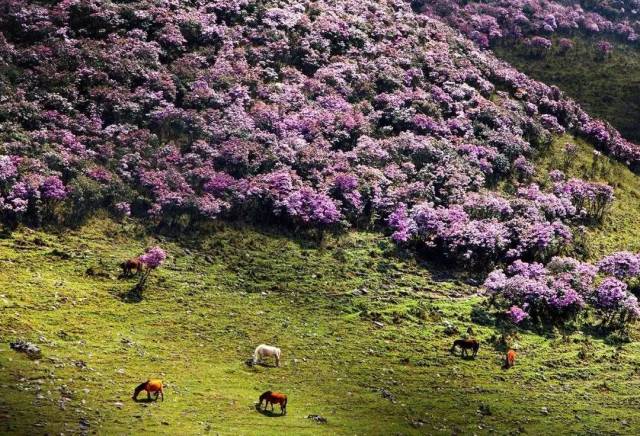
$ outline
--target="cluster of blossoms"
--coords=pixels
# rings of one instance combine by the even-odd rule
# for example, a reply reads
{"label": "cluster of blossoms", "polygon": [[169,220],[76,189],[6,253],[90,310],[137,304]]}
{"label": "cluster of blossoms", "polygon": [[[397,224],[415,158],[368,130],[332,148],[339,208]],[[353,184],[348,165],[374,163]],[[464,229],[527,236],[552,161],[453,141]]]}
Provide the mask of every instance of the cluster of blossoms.
{"label": "cluster of blossoms", "polygon": [[572,232],[565,223],[574,222],[600,220],[613,200],[613,189],[608,185],[573,179],[566,181],[561,171],[553,171],[552,176],[555,182],[553,192],[543,192],[537,184],[522,185],[514,198],[506,198],[494,192],[471,192],[466,194],[461,202],[447,206],[436,206],[430,202],[418,203],[409,210],[403,203],[389,216],[388,224],[394,231],[391,238],[401,243],[414,242],[437,250],[453,258],[484,265],[499,259],[509,259],[530,258],[544,261],[556,254],[572,240]]}
{"label": "cluster of blossoms", "polygon": [[156,246],[149,249],[143,254],[139,256],[139,260],[149,269],[155,269],[161,265],[166,259],[166,252],[160,247]]}
{"label": "cluster of blossoms", "polygon": [[[587,137],[602,150],[633,164],[640,159],[640,148],[622,139],[612,127],[592,118],[557,89],[529,79],[434,18],[415,12],[410,3],[402,0],[293,1],[219,0],[207,2],[177,2],[166,0],[32,2],[15,0],[0,3],[0,210],[2,221],[26,221],[41,208],[60,201],[86,211],[107,206],[122,214],[170,222],[175,218],[210,219],[254,216],[312,228],[335,228],[364,223],[390,227],[398,241],[418,240],[460,259],[547,258],[572,239],[568,225],[603,197],[566,183],[552,193],[528,185],[536,170],[531,159],[537,148],[547,145],[555,133],[567,131]],[[524,186],[515,198],[500,198],[483,190],[504,177],[516,179]]]}
{"label": "cluster of blossoms", "polygon": [[640,2],[636,0],[618,0],[590,1],[568,0],[564,1],[552,0],[478,0],[474,1],[458,0],[412,0],[413,8],[441,18],[464,33],[482,47],[488,47],[492,41],[505,38],[514,39],[524,39],[530,36],[529,42],[535,45],[539,44],[547,49],[551,47],[551,41],[547,38],[555,34],[567,34],[579,30],[588,34],[612,36],[626,42],[635,43],[639,40],[640,30]]}
{"label": "cluster of blossoms", "polygon": [[628,291],[628,285],[620,279],[640,274],[638,256],[625,252],[620,252],[602,259],[596,266],[567,257],[555,257],[546,265],[539,263],[528,263],[518,260],[512,263],[506,270],[496,269],[488,275],[484,285],[493,304],[505,310],[506,317],[515,324],[519,324],[529,318],[534,322],[551,322],[560,324],[573,319],[581,312],[590,308],[599,314],[604,324],[613,327],[623,327],[626,323],[640,319],[640,306],[636,297]]}

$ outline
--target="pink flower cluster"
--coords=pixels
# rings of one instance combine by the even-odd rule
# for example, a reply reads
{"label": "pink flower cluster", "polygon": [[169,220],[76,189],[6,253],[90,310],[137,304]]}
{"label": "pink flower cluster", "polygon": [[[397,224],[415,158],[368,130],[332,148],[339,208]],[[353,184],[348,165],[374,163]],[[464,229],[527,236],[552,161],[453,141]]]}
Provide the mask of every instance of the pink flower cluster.
{"label": "pink flower cluster", "polygon": [[156,246],[149,249],[143,254],[138,258],[146,267],[150,269],[154,269],[160,266],[165,261],[166,257],[166,253],[160,246]]}
{"label": "pink flower cluster", "polygon": [[413,0],[414,8],[435,17],[439,17],[460,30],[482,47],[487,47],[492,41],[505,38],[520,39],[532,35],[531,44],[546,49],[551,48],[551,41],[545,37],[555,34],[568,34],[577,30],[593,35],[609,35],[630,43],[637,43],[640,32],[640,5],[637,0],[580,1],[576,0],[561,1],[555,0],[478,0],[474,1],[450,0]]}
{"label": "pink flower cluster", "polygon": [[[631,254],[625,251],[607,257],[598,263],[598,267],[567,257],[554,257],[546,266],[539,263],[528,263],[516,260],[506,270],[496,269],[488,275],[484,285],[494,305],[505,309],[506,316],[516,325],[529,318],[534,322],[548,322],[563,323],[573,319],[580,313],[591,308],[601,316],[604,323],[614,327],[622,327],[629,322],[640,319],[640,306],[636,297],[628,291],[627,284],[615,277],[607,276],[612,272],[622,278],[637,277],[639,273],[636,258],[630,262]],[[599,281],[598,272],[605,274]]]}

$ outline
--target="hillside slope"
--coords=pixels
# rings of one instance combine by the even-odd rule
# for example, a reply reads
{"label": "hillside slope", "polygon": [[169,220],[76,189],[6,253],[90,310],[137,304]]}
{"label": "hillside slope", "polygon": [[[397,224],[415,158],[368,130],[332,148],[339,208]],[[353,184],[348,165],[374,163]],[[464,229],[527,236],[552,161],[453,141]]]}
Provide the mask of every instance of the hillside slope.
{"label": "hillside slope", "polygon": [[[128,302],[122,298],[136,282],[116,279],[118,261],[157,241],[136,225],[99,219],[79,230],[59,234],[23,230],[1,239],[0,385],[5,393],[0,400],[0,432],[12,434],[96,431],[107,434],[136,431],[189,434],[215,433],[226,434],[353,434],[428,433],[432,434],[508,432],[549,433],[633,433],[640,425],[635,391],[640,385],[636,369],[640,361],[639,344],[610,345],[587,329],[562,334],[518,333],[519,354],[515,369],[501,370],[502,350],[490,339],[498,334],[474,289],[463,280],[405,256],[397,257],[390,241],[368,233],[350,233],[320,249],[308,241],[265,229],[221,226],[209,235],[160,240],[170,253],[170,261],[153,275],[141,302]],[[448,353],[452,338],[443,332],[448,321],[463,331],[470,325],[483,343],[477,360],[466,360]],[[284,390],[291,398],[285,417],[265,417],[253,408],[259,394],[266,389]],[[148,404],[130,401],[131,390],[143,379],[158,376],[167,382],[166,401]],[[244,362],[260,342],[275,343],[283,348],[284,367],[247,367]],[[40,345],[44,356],[35,362],[9,349],[6,343],[20,336]],[[329,419],[323,426],[304,418],[317,413]],[[380,388],[394,396],[385,399]],[[373,319],[385,325],[376,328]]]}

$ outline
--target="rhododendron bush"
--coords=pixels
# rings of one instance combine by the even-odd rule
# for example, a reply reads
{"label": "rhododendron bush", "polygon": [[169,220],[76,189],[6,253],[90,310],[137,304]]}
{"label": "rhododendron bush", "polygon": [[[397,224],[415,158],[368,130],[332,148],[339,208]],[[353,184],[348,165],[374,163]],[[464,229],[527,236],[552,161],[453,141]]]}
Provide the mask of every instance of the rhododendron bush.
{"label": "rhododendron bush", "polygon": [[[0,4],[0,202],[3,222],[29,222],[61,203],[79,216],[105,206],[122,216],[138,216],[166,222],[185,216],[193,220],[265,217],[299,227],[329,229],[372,224],[389,229],[396,241],[431,248],[454,259],[483,263],[519,259],[547,261],[572,240],[571,225],[600,219],[613,199],[611,187],[558,177],[553,186],[541,187],[531,181],[538,174],[532,158],[558,134],[566,131],[583,136],[611,155],[635,165],[640,155],[638,147],[626,141],[608,125],[591,118],[557,89],[529,79],[435,19],[415,11],[409,1],[286,1],[229,0],[204,2],[67,0],[59,2],[5,1]],[[520,184],[516,194],[504,197],[486,190],[501,178]],[[490,35],[503,31],[498,20],[488,14],[472,24]]]}
{"label": "rhododendron bush", "polygon": [[539,263],[529,263],[517,260],[505,269],[496,269],[488,275],[484,285],[492,303],[505,311],[505,317],[515,324],[519,324],[526,320],[537,322],[550,322],[561,325],[590,309],[600,317],[604,326],[615,328],[621,328],[640,318],[640,306],[636,296],[629,292],[627,284],[620,279],[639,276],[638,256],[628,252],[619,252],[602,259],[596,266],[567,257],[554,257],[546,266]]}
{"label": "rhododendron bush", "polygon": [[[494,40],[506,38],[515,39],[523,39],[535,46],[545,49],[550,48],[552,41],[543,37],[555,34],[564,34],[579,31],[592,35],[611,36],[625,42],[634,44],[638,41],[640,32],[640,2],[636,0],[614,0],[592,1],[568,0],[489,0],[476,1],[459,0],[411,0],[414,10],[426,12],[431,15],[441,17],[449,23],[463,32],[480,45],[486,47]],[[599,50],[606,54],[611,50],[611,44],[604,40],[599,43]],[[560,40],[559,44],[565,49],[570,49],[566,42]]]}

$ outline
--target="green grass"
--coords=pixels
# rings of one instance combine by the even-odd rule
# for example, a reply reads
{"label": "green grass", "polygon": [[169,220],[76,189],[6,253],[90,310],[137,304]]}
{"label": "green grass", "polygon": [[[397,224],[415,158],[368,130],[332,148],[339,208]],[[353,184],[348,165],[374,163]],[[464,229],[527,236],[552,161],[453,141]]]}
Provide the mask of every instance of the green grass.
{"label": "green grass", "polygon": [[[322,249],[301,238],[269,230],[227,225],[178,240],[155,238],[133,223],[120,224],[98,217],[80,230],[57,233],[22,229],[0,240],[0,434],[81,433],[81,419],[99,434],[159,433],[164,434],[477,434],[525,432],[529,434],[571,433],[634,433],[640,426],[638,402],[640,347],[636,342],[617,347],[579,330],[566,337],[519,332],[519,356],[514,370],[501,370],[501,350],[491,344],[496,328],[472,323],[471,316],[483,300],[465,281],[464,273],[450,274],[395,251],[390,241],[379,235],[355,231],[330,242]],[[152,275],[141,303],[124,302],[121,298],[136,282],[117,278],[117,262],[158,242],[171,253],[168,262]],[[455,323],[462,332],[471,324],[482,343],[477,360],[463,360],[447,352],[453,337],[444,334],[444,321]],[[268,389],[285,391],[290,399],[286,417],[267,417],[255,411],[254,403],[261,392]],[[247,367],[244,362],[260,342],[273,343],[283,348],[284,367]],[[149,377],[161,377],[166,383],[166,401],[147,404],[129,400],[134,386]],[[23,337],[40,345],[44,357],[35,362],[9,349],[8,341]],[[317,413],[329,419],[326,425],[317,424],[304,417]],[[381,387],[395,395],[395,403],[381,395]],[[411,421],[422,421],[423,427],[413,427]],[[385,327],[377,328],[372,321],[382,321]]]}
{"label": "green grass", "polygon": [[640,111],[640,51],[633,47],[613,41],[615,48],[611,56],[604,60],[598,58],[595,40],[582,36],[573,36],[575,48],[563,55],[556,49],[542,57],[532,57],[529,53],[529,49],[521,45],[514,46],[510,44],[498,45],[493,50],[497,55],[528,75],[545,83],[556,85],[581,104],[589,114],[608,121],[618,129],[626,138],[635,142],[640,142],[640,126],[637,115]]}
{"label": "green grass", "polygon": [[[606,255],[616,251],[626,250],[636,252],[640,251],[640,237],[638,231],[640,227],[640,178],[625,165],[604,155],[594,154],[592,147],[581,139],[566,135],[557,139],[548,150],[544,150],[537,159],[538,167],[542,169],[537,180],[544,184],[550,184],[547,174],[550,169],[561,169],[570,177],[576,177],[588,180],[608,183],[615,188],[615,201],[601,224],[588,226],[586,242],[588,247],[587,259],[595,261]],[[564,145],[567,141],[578,145],[578,154],[569,158],[564,151]]]}

